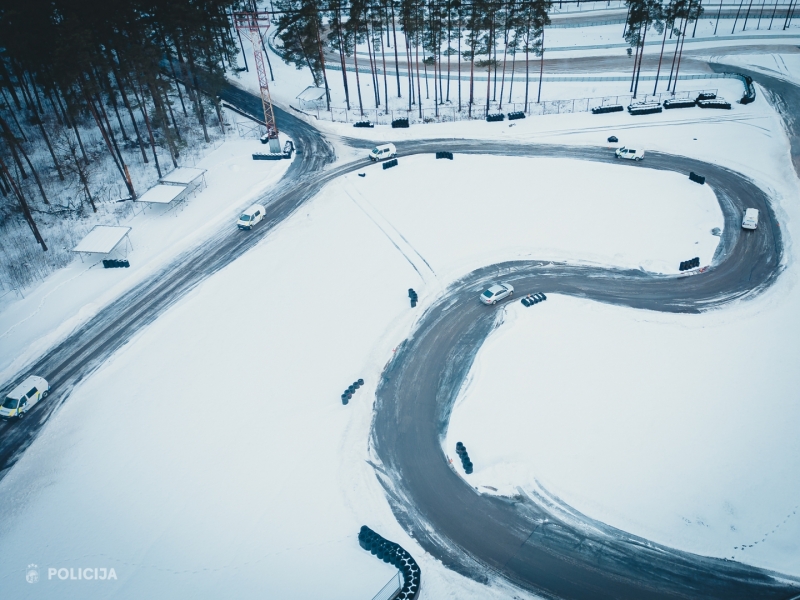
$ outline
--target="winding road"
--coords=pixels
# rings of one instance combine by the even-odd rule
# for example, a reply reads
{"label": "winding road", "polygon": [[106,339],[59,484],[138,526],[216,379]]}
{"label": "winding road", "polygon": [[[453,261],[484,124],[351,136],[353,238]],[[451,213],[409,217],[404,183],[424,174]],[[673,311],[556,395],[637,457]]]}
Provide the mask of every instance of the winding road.
{"label": "winding road", "polygon": [[[422,317],[413,336],[404,342],[383,374],[377,393],[371,442],[378,473],[397,518],[423,547],[447,566],[482,582],[500,576],[526,589],[554,598],[765,598],[788,599],[800,593],[800,580],[738,563],[705,557],[661,546],[599,523],[552,498],[536,497],[513,500],[479,494],[449,467],[440,446],[456,396],[480,346],[495,326],[498,310],[480,305],[476,293],[487,281],[500,277],[512,281],[519,292],[540,291],[569,294],[618,305],[672,312],[698,312],[766,289],[780,274],[783,245],[768,196],[744,176],[721,166],[653,151],[643,163],[626,167],[703,173],[715,192],[725,217],[725,227],[712,266],[702,275],[681,278],[634,271],[534,261],[513,262],[485,267],[458,280]],[[333,178],[365,167],[367,160],[333,167],[335,152],[318,130],[287,112],[276,110],[282,129],[295,140],[299,152],[281,183],[266,198],[268,214],[265,224],[246,235],[227,228],[174,260],[153,279],[128,291],[26,369],[44,376],[53,384],[50,397],[36,406],[22,422],[0,424],[0,477],[7,473],[76,385],[190,290],[254,246]],[[532,144],[511,144],[452,139],[397,143],[401,155],[446,150],[456,152],[538,157],[550,156],[612,163],[608,149]],[[258,116],[261,100],[230,85],[221,95],[224,100]],[[743,232],[738,224],[744,206],[756,206],[762,211],[761,225],[755,232]],[[755,80],[778,92],[789,84],[753,72]],[[796,87],[782,95],[789,111],[800,108]],[[797,131],[793,120],[788,120],[796,161]]]}

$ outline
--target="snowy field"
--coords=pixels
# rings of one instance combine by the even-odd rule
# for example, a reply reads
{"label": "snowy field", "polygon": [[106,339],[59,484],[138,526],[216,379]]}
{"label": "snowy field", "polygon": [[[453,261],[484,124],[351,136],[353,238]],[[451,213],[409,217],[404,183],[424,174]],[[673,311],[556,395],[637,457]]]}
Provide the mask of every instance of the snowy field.
{"label": "snowy field", "polygon": [[[407,537],[393,517],[374,474],[367,446],[374,388],[393,348],[408,335],[419,312],[408,309],[406,288],[417,288],[424,308],[452,279],[477,266],[530,255],[674,271],[677,261],[697,255],[707,262],[717,241],[709,232],[722,221],[707,186],[696,186],[680,176],[563,160],[457,157],[452,163],[427,156],[402,158],[397,169],[371,168],[333,183],[253,250],[196,288],[82,384],[0,485],[7,511],[0,529],[0,555],[0,588],[12,598],[175,597],[372,598],[393,571],[361,549],[355,537],[362,523],[406,547],[422,565],[426,598],[527,598],[499,584],[486,588],[446,570]],[[475,482],[505,491],[543,486],[592,517],[683,549],[730,557],[798,574],[797,502],[798,442],[789,427],[800,416],[795,402],[797,351],[789,342],[800,329],[795,251],[798,187],[779,120],[760,97],[750,108],[736,106],[727,118],[682,116],[633,124],[614,114],[601,125],[590,114],[527,119],[514,128],[485,123],[462,124],[459,136],[598,145],[614,130],[622,142],[712,160],[744,172],[773,194],[787,249],[786,270],[774,287],[758,298],[703,315],[669,315],[621,309],[555,296],[531,309],[509,305],[506,322],[486,344],[453,416],[445,450],[465,441],[476,465]],[[203,217],[188,218],[200,195],[173,221],[217,226],[279,175],[236,171],[256,164],[245,153],[221,157],[216,202]],[[35,312],[0,342],[17,353],[29,338],[44,346],[56,321],[52,314],[36,334]],[[46,578],[48,568],[115,568],[117,581],[66,581]],[[367,382],[346,408],[338,400],[343,388],[361,376]],[[448,124],[408,130],[407,136],[456,135]],[[478,162],[498,175],[492,189],[476,175]],[[34,586],[24,582],[27,565],[38,564],[42,580]],[[53,286],[39,298],[60,298],[84,306]],[[134,242],[135,252],[152,242],[152,257],[167,249],[153,241]],[[335,143],[341,159],[363,155]],[[613,194],[617,188],[647,190],[647,194]],[[208,162],[209,194],[215,165]],[[355,130],[329,126],[333,135]],[[562,199],[554,183],[569,187]],[[591,214],[592,227],[576,222]]]}

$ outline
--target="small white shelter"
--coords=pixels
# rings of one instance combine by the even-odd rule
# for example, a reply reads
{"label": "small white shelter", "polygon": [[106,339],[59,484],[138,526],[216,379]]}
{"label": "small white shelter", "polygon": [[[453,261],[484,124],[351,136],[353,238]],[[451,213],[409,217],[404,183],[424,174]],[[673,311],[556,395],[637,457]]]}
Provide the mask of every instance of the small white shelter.
{"label": "small white shelter", "polygon": [[175,201],[176,203],[184,199],[188,187],[187,185],[165,184],[157,184],[136,199],[136,202],[152,204],[158,204],[167,205]]}
{"label": "small white shelter", "polygon": [[113,226],[97,225],[73,248],[72,252],[92,254],[109,254],[115,250],[124,241],[126,242],[125,249],[130,243],[128,236],[131,228],[123,226]]}
{"label": "small white shelter", "polygon": [[187,186],[187,194],[200,187],[206,185],[205,178],[205,169],[186,167],[179,167],[160,179],[159,182],[166,185]]}
{"label": "small white shelter", "polygon": [[296,98],[299,102],[301,109],[317,108],[321,108],[324,103],[326,95],[326,89],[314,86],[309,86],[299,94]]}

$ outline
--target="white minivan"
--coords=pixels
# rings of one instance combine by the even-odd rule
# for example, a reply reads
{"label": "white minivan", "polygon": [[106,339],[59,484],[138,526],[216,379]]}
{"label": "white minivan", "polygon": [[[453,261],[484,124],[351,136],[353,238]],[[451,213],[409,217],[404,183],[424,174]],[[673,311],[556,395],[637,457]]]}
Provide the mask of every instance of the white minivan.
{"label": "white minivan", "polygon": [[628,148],[623,146],[615,151],[616,158],[620,158],[637,161],[644,159],[645,154],[644,150],[639,150]]}
{"label": "white minivan", "polygon": [[0,407],[0,418],[9,419],[13,417],[22,418],[25,412],[29,410],[41,399],[46,397],[49,393],[50,387],[48,383],[44,378],[36,376],[29,376],[9,393]]}
{"label": "white minivan", "polygon": [[387,143],[376,147],[370,152],[369,157],[372,161],[378,161],[388,159],[395,158],[397,153],[395,145],[391,143]]}
{"label": "white minivan", "polygon": [[742,228],[747,229],[753,230],[757,229],[759,213],[758,209],[752,208],[747,208],[744,215],[742,223]]}
{"label": "white minivan", "polygon": [[263,219],[265,215],[265,207],[259,204],[255,204],[243,212],[237,222],[238,229],[250,229]]}

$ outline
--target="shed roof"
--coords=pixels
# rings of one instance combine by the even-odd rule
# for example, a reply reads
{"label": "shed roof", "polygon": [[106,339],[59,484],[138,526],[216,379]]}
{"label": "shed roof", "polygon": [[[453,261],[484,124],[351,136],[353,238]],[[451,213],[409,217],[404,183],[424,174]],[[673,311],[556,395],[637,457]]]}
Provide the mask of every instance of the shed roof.
{"label": "shed roof", "polygon": [[187,185],[203,175],[206,171],[205,169],[186,167],[180,167],[158,180],[162,183],[169,184],[178,184]]}
{"label": "shed roof", "polygon": [[320,99],[324,97],[326,93],[326,89],[314,86],[309,86],[299,94],[296,98],[302,101],[312,102]]}
{"label": "shed roof", "polygon": [[73,248],[72,252],[101,253],[106,254],[111,252],[124,238],[130,232],[131,228],[122,226],[113,226],[97,225]]}
{"label": "shed roof", "polygon": [[174,200],[186,190],[187,185],[167,184],[159,184],[149,189],[136,200],[138,202],[168,204]]}

